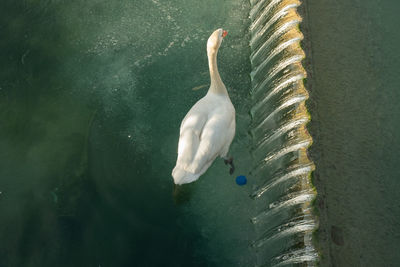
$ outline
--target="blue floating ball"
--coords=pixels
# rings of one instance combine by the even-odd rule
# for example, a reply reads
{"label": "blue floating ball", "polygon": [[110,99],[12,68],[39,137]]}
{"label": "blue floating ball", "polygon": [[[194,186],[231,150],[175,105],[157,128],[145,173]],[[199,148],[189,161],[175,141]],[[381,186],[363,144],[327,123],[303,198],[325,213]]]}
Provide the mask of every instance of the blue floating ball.
{"label": "blue floating ball", "polygon": [[241,186],[246,184],[247,182],[247,180],[245,176],[243,175],[239,175],[241,176],[237,176],[236,178],[236,182],[238,185],[242,185]]}

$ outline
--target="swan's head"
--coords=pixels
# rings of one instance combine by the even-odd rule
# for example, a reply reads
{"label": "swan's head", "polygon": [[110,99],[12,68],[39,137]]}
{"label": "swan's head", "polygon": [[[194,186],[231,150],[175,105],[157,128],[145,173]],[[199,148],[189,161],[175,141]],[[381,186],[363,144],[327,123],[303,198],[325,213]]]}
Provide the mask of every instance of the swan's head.
{"label": "swan's head", "polygon": [[224,30],[220,28],[220,29],[215,30],[210,36],[208,39],[207,44],[207,51],[210,52],[217,52],[222,42],[223,38],[227,35],[227,31]]}

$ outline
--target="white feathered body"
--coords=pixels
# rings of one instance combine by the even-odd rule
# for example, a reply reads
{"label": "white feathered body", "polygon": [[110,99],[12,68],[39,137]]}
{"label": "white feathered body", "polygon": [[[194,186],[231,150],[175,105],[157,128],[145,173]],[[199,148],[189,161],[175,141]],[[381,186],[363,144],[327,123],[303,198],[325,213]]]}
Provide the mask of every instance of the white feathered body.
{"label": "white feathered body", "polygon": [[227,94],[217,94],[209,92],[193,106],[182,121],[180,129],[180,135],[178,147],[178,156],[176,165],[172,172],[175,184],[183,184],[192,182],[196,180],[209,168],[212,163],[218,156],[225,157],[228,151],[235,134],[235,110]]}

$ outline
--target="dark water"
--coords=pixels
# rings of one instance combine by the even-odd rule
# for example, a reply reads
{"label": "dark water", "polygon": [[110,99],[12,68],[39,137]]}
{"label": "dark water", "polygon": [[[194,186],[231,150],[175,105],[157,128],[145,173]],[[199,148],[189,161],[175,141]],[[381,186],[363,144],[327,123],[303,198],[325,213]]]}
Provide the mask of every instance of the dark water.
{"label": "dark water", "polygon": [[[257,238],[249,220],[254,214],[250,195],[254,184],[249,174],[251,166],[249,128],[250,55],[248,29],[249,2],[235,1],[124,1],[2,0],[0,7],[0,266],[254,266],[255,252],[248,245]],[[396,266],[399,262],[400,222],[398,157],[400,134],[399,76],[400,58],[396,52],[400,42],[397,32],[399,4],[393,1],[323,1],[303,2],[305,18],[303,29],[306,39],[308,105],[312,120],[308,128],[314,140],[310,155],[316,166],[315,180],[319,196],[320,230],[317,237],[322,266]],[[181,192],[179,204],[174,201],[171,171],[175,163],[179,124],[186,112],[205,92],[209,82],[205,44],[210,33],[220,26],[230,31],[219,52],[219,68],[237,112],[237,134],[230,150],[236,161],[237,174],[249,175],[249,185],[238,187],[222,161],[217,161],[201,179]],[[195,92],[191,88],[206,87]]]}
{"label": "dark water", "polygon": [[[238,187],[222,161],[217,161],[200,181],[186,188],[180,203],[174,203],[171,171],[175,163],[180,121],[188,110],[206,91],[209,81],[205,41],[216,28],[223,27],[230,32],[219,52],[219,68],[237,111],[237,136],[230,150],[236,161],[237,175],[249,173],[248,125],[250,70],[247,30],[248,4],[240,1],[99,1],[25,1],[3,0],[0,5],[0,123],[0,266],[250,266],[253,260],[248,244],[253,240],[249,209],[251,180],[246,187]],[[196,91],[191,89],[199,86],[207,87]]]}
{"label": "dark water", "polygon": [[400,44],[400,36],[398,32],[400,3],[396,1],[327,1],[305,1],[308,14],[305,26],[311,47],[309,85],[310,99],[308,103],[312,121],[309,128],[314,140],[312,151],[312,158],[316,165],[316,177],[321,219],[319,241],[322,251],[321,266],[398,266],[400,262],[399,248],[400,240],[399,228],[400,224],[400,181],[399,160],[400,138],[400,104],[399,77],[400,59],[397,50]]}

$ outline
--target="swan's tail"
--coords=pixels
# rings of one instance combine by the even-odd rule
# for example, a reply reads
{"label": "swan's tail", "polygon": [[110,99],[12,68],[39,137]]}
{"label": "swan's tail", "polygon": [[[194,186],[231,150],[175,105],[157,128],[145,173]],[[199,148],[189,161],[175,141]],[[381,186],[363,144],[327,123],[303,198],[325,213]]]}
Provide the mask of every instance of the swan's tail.
{"label": "swan's tail", "polygon": [[186,171],[178,166],[177,166],[173,169],[172,174],[174,181],[174,183],[178,185],[194,182],[195,181],[199,178],[200,174],[196,174]]}

